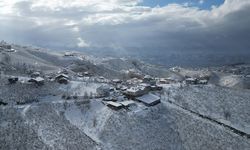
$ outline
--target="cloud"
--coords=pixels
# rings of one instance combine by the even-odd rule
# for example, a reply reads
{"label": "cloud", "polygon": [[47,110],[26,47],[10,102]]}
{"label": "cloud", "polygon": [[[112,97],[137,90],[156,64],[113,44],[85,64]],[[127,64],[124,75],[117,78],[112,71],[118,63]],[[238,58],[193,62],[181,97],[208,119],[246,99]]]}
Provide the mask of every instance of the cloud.
{"label": "cloud", "polygon": [[149,7],[141,5],[143,0],[108,0],[104,2],[103,0],[73,0],[69,1],[65,0],[39,0],[35,1],[27,0],[0,0],[0,29],[1,33],[0,38],[19,43],[31,44],[53,48],[100,48],[110,48],[118,51],[131,49],[135,50],[151,50],[159,49],[163,51],[174,50],[183,50],[187,51],[196,49],[205,51],[214,50],[226,51],[228,50],[249,49],[249,43],[246,39],[249,39],[250,21],[248,16],[250,15],[250,1],[234,0],[225,0],[224,4],[220,6],[215,6],[210,10],[203,10],[196,7],[192,7],[182,4],[172,4],[162,7]]}
{"label": "cloud", "polygon": [[199,4],[204,4],[204,0],[199,0]]}
{"label": "cloud", "polygon": [[79,41],[77,45],[79,46],[77,47],[89,47],[89,44],[84,41],[80,36],[78,39],[78,41]]}

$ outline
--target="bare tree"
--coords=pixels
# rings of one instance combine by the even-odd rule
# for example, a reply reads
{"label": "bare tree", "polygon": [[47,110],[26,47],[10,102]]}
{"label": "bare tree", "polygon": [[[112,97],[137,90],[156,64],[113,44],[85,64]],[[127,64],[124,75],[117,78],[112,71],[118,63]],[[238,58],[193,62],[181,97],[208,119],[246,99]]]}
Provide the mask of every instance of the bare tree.
{"label": "bare tree", "polygon": [[88,93],[85,91],[84,94],[83,98],[86,99],[90,98],[89,97]]}

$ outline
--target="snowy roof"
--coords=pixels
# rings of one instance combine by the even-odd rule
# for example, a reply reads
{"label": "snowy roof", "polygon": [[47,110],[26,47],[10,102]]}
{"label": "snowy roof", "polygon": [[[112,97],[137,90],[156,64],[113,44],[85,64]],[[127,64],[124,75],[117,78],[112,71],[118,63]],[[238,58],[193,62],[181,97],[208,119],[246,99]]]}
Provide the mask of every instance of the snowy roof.
{"label": "snowy roof", "polygon": [[153,78],[149,75],[147,75],[143,77],[145,78],[143,79],[151,79]]}
{"label": "snowy roof", "polygon": [[16,52],[16,50],[14,49],[7,49],[6,52]]}
{"label": "snowy roof", "polygon": [[38,82],[40,82],[44,81],[44,78],[40,77],[38,77],[34,79]]}
{"label": "snowy roof", "polygon": [[44,80],[44,78],[40,77],[35,77],[37,78],[32,78],[28,81],[31,82],[43,82]]}
{"label": "snowy roof", "polygon": [[60,74],[55,77],[57,78],[64,78],[68,79],[70,77],[68,75],[64,74]]}
{"label": "snowy roof", "polygon": [[127,83],[141,83],[142,81],[142,80],[135,78],[127,80]]}
{"label": "snowy roof", "polygon": [[167,80],[164,78],[160,78],[159,81],[165,82]]}
{"label": "snowy roof", "polygon": [[118,79],[113,79],[112,82],[115,83],[122,83],[122,80]]}
{"label": "snowy roof", "polygon": [[106,104],[112,106],[112,107],[116,107],[117,108],[122,107],[122,104],[115,102],[111,101],[107,101],[109,102],[106,102]]}
{"label": "snowy roof", "polygon": [[130,100],[121,102],[119,103],[126,107],[136,104],[134,103],[136,102]]}
{"label": "snowy roof", "polygon": [[134,86],[136,87],[132,87],[128,89],[127,88],[127,92],[129,92],[133,93],[139,91],[145,90],[145,87],[141,86]]}
{"label": "snowy roof", "polygon": [[106,97],[102,99],[104,100],[102,101],[117,101],[117,99],[113,97]]}
{"label": "snowy roof", "polygon": [[99,79],[106,79],[102,76],[100,76]]}
{"label": "snowy roof", "polygon": [[64,55],[67,56],[73,56],[74,55],[73,52],[65,52]]}
{"label": "snowy roof", "polygon": [[14,76],[10,76],[7,78],[11,79],[15,79],[19,77]]}
{"label": "snowy roof", "polygon": [[160,97],[157,96],[153,94],[147,94],[145,95],[144,95],[135,99],[139,100],[138,101],[142,102],[147,105],[151,106],[156,104],[160,102]]}
{"label": "snowy roof", "polygon": [[201,84],[207,84],[208,82],[208,80],[199,80],[198,82]]}
{"label": "snowy roof", "polygon": [[139,86],[145,87],[149,87],[151,85],[147,83],[140,83]]}

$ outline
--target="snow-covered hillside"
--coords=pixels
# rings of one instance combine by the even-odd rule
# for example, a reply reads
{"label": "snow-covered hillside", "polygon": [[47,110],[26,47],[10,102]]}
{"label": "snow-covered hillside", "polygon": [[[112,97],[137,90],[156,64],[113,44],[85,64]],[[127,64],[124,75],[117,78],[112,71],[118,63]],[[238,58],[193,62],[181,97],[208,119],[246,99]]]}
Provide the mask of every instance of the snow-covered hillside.
{"label": "snow-covered hillside", "polygon": [[[14,51],[0,50],[0,149],[16,149],[25,150],[29,149],[60,150],[68,149],[75,150],[83,149],[90,150],[134,150],[208,150],[235,149],[246,150],[250,149],[250,94],[249,90],[250,72],[250,65],[244,64],[219,67],[195,68],[165,68],[161,66],[151,65],[141,61],[121,58],[99,58],[76,52],[69,53],[55,52],[43,49],[13,45]],[[143,95],[154,95],[152,101],[157,103],[148,103],[142,99]]]}

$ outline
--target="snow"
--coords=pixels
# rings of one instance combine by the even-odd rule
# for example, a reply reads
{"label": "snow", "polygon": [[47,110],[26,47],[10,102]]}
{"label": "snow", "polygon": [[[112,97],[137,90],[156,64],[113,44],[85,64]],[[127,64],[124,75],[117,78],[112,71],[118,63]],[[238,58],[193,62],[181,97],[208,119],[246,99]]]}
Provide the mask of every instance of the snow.
{"label": "snow", "polygon": [[74,104],[70,105],[67,109],[65,113],[65,117],[74,125],[76,126],[83,131],[89,136],[93,139],[99,143],[100,142],[102,142],[99,139],[99,134],[103,129],[108,118],[112,115],[112,111],[102,104],[101,101],[91,101],[90,104],[84,105],[79,107]]}
{"label": "snow", "polygon": [[145,90],[145,87],[143,86],[134,86],[136,87],[132,87],[126,90],[126,91],[130,93],[134,93],[140,91]]}
{"label": "snow", "polygon": [[[250,104],[249,102],[250,96],[249,92],[242,90],[227,89],[225,88],[209,85],[205,85],[201,86],[188,86],[180,88],[170,88],[164,90],[169,94],[161,97],[166,97],[171,101],[185,108],[195,112],[219,121],[225,124],[235,128],[243,132],[250,134],[250,130],[249,126],[250,122],[249,117],[249,110]],[[165,99],[161,100],[165,102]]]}
{"label": "snow", "polygon": [[135,104],[135,102],[131,100],[126,100],[128,101],[123,101],[119,103],[126,107],[130,106]]}
{"label": "snow", "polygon": [[25,116],[27,111],[30,109],[31,105],[26,105],[23,110],[22,113],[23,116]]}
{"label": "snow", "polygon": [[[0,149],[95,149],[97,144],[103,150],[144,149],[172,149],[179,150],[190,149],[194,150],[207,149],[248,149],[250,145],[249,139],[234,132],[219,123],[226,125],[246,133],[250,135],[250,122],[249,117],[250,97],[249,90],[242,89],[238,90],[210,85],[194,86],[180,83],[172,84],[162,84],[164,90],[158,93],[160,97],[151,94],[140,97],[148,103],[150,103],[161,98],[161,103],[153,107],[148,107],[141,103],[134,101],[123,101],[123,99],[117,103],[109,103],[116,106],[135,104],[137,106],[117,111],[110,109],[102,103],[102,99],[79,99],[63,100],[60,94],[66,92],[80,96],[87,94],[95,93],[97,88],[111,81],[104,78],[95,80],[96,77],[73,78],[71,82],[67,85],[47,86],[60,91],[54,96],[52,96],[53,92],[47,91],[38,97],[38,102],[34,102],[26,105],[0,106]],[[98,69],[104,68],[102,71],[106,73],[107,67],[111,73],[132,69],[142,74],[156,74],[158,78],[161,74],[173,80],[182,81],[185,75],[192,77],[210,74],[209,71],[191,71],[180,68],[178,73],[168,72],[164,69],[146,65],[136,61],[137,67],[128,60],[124,59],[104,59],[94,58],[78,54],[73,58],[64,59],[62,55],[54,54],[48,51],[35,51],[29,48],[21,49],[15,53],[11,53],[13,64],[24,63],[31,65],[37,69],[45,71],[52,70],[58,70],[72,63],[77,59],[83,61],[89,58],[92,66],[99,65],[95,73],[99,73],[97,76],[103,75]],[[228,87],[240,87],[243,82],[242,76],[224,75],[219,75],[215,83]],[[24,75],[18,79],[22,82],[26,82],[29,78]],[[142,81],[132,79],[130,83],[138,84]],[[5,91],[1,88],[0,93],[4,96]],[[212,120],[206,119],[201,116],[206,116]],[[41,88],[36,91],[42,92]],[[72,73],[68,75],[72,78]],[[44,67],[48,69],[40,69]]]}
{"label": "snow", "polygon": [[122,107],[122,104],[115,102],[109,101],[105,103],[108,105],[109,105],[119,108],[117,107]]}
{"label": "snow", "polygon": [[44,78],[40,77],[36,77],[35,80],[38,82],[44,81]]}
{"label": "snow", "polygon": [[45,129],[41,126],[39,126],[38,131],[38,135],[42,140],[45,144],[51,147],[54,147],[55,144],[57,139],[51,138],[48,136],[49,134],[50,133],[46,133],[46,127]]}
{"label": "snow", "polygon": [[60,87],[60,89],[67,92],[67,91],[73,93],[71,94],[75,94],[79,96],[83,96],[87,93],[89,96],[91,93],[94,94],[96,93],[96,89],[102,85],[106,85],[105,84],[99,83],[89,82],[75,81],[71,81],[68,85],[64,85]]}

